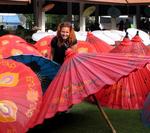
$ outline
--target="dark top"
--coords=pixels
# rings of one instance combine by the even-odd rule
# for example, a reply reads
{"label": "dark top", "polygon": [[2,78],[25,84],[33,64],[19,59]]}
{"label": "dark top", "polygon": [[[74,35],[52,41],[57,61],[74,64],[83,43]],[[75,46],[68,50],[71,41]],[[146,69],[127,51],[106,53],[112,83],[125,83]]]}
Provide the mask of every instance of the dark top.
{"label": "dark top", "polygon": [[57,36],[53,38],[51,42],[51,45],[54,51],[53,60],[58,63],[61,64],[64,62],[65,54],[65,52],[67,49],[68,48],[71,46],[75,45],[77,42],[77,40],[75,40],[70,46],[67,41],[63,44],[65,45],[59,46],[58,44],[58,40]]}

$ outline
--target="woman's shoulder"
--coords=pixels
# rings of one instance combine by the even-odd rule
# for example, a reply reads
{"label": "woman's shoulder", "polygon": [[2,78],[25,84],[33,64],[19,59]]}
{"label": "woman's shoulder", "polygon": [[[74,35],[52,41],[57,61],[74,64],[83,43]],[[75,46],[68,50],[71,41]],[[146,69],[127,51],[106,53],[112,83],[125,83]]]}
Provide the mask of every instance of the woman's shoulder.
{"label": "woman's shoulder", "polygon": [[56,37],[55,35],[52,39],[52,41],[58,41],[57,35]]}
{"label": "woman's shoulder", "polygon": [[58,41],[58,40],[57,36],[56,36],[52,38],[51,43],[52,44],[59,42]]}

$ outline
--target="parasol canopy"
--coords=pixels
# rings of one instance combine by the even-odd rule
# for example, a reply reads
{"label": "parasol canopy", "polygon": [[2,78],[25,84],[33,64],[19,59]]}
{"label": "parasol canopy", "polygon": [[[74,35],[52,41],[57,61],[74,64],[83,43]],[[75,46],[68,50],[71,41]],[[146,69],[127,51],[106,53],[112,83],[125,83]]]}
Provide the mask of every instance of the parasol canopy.
{"label": "parasol canopy", "polygon": [[51,35],[49,36],[53,36],[57,34],[53,31],[49,32],[45,32],[39,31],[37,32],[32,35],[32,39],[35,41],[37,41],[45,37]]}
{"label": "parasol canopy", "polygon": [[95,48],[88,42],[86,41],[78,41],[77,43],[76,52],[79,53],[89,53],[96,52]]}
{"label": "parasol canopy", "polygon": [[97,30],[96,31],[92,31],[93,35],[102,40],[110,45],[115,45],[115,41],[109,37],[104,34],[103,31]]}
{"label": "parasol canopy", "polygon": [[150,39],[149,34],[139,29],[133,28],[128,28],[127,31],[131,37],[132,38],[137,34],[137,30],[139,33],[138,32],[139,36],[144,44],[145,45],[149,45],[150,43]]}
{"label": "parasol canopy", "polygon": [[19,56],[14,56],[8,57],[16,61],[21,62],[28,66],[36,73],[38,77],[41,82],[43,93],[45,92],[48,87],[50,83],[53,79],[58,71],[60,67],[60,65],[53,61],[52,61],[40,56],[28,55],[17,55]]}
{"label": "parasol canopy", "polygon": [[142,108],[141,117],[142,122],[146,127],[150,127],[150,93],[149,93],[144,103],[144,107]]}
{"label": "parasol canopy", "polygon": [[138,110],[143,108],[144,100],[145,102],[146,97],[150,91],[150,79],[149,74],[150,76],[150,71],[148,71],[145,67],[143,68],[138,70],[134,72],[131,72],[128,76],[121,78],[118,82],[113,85],[109,87],[105,87],[102,89],[97,93],[96,92],[96,96],[101,105],[107,107],[114,109],[134,110]]}
{"label": "parasol canopy", "polygon": [[128,53],[128,54],[132,52],[133,55],[132,48],[133,50],[133,46],[132,43],[128,36],[128,33],[126,33],[126,35],[122,41],[121,41],[119,45],[118,45],[109,52],[114,53]]}
{"label": "parasol canopy", "polygon": [[123,40],[120,44],[110,51],[110,52],[114,53],[118,53],[133,54],[148,55],[150,54],[150,51],[148,47],[143,44],[145,43],[143,43],[141,38],[139,36],[137,31],[137,33],[132,39],[131,41],[128,36],[128,32],[127,31],[126,35]]}
{"label": "parasol canopy", "polygon": [[1,59],[0,62],[1,67],[0,72],[0,123],[0,132],[3,133],[24,133],[32,126],[36,116],[39,112],[42,100],[42,91],[40,83],[37,77],[31,69],[27,67],[23,64],[9,59]]}
{"label": "parasol canopy", "polygon": [[87,33],[87,37],[86,41],[88,42],[95,48],[96,52],[100,52],[98,53],[105,52],[109,52],[113,47],[108,44],[102,40],[95,36],[90,32]]}
{"label": "parasol canopy", "polygon": [[36,119],[36,124],[39,124],[43,122],[44,118],[50,118],[52,117],[58,112],[64,111],[68,109],[71,105],[79,103],[86,97],[97,92],[103,88],[103,87],[112,85],[117,81],[123,76],[126,76],[135,69],[143,67],[147,61],[149,59],[144,59],[140,57],[132,56],[128,56],[120,54],[119,56],[115,56],[119,54],[104,54],[86,53],[76,54],[72,52],[72,53],[68,55],[65,61],[62,65],[60,69],[55,77],[49,86],[43,98],[42,110],[38,116],[37,121]]}
{"label": "parasol canopy", "polygon": [[26,42],[26,41],[19,37],[14,35],[3,35],[5,36],[1,36],[0,39],[0,48],[1,46],[0,53],[0,58],[6,58],[10,56],[25,54],[30,54],[42,56],[35,48]]}
{"label": "parasol canopy", "polygon": [[56,4],[50,3],[48,4],[43,6],[42,11],[45,12],[46,12],[52,9],[55,5]]}
{"label": "parasol canopy", "polygon": [[148,55],[150,55],[150,49],[146,46],[145,45],[142,40],[140,36],[139,35],[139,31],[137,31],[137,34],[133,37],[131,41],[132,41],[134,50],[134,52],[135,50],[137,54]]}
{"label": "parasol canopy", "polygon": [[[150,90],[150,79],[149,75],[150,73],[146,66],[134,72],[131,72],[128,76],[124,77],[112,86],[104,88],[97,93],[96,96],[101,105],[104,106],[115,109],[122,109],[131,110],[135,110],[143,108],[144,101],[147,95]],[[144,58],[148,52],[146,51],[145,46],[138,41],[141,38],[137,37],[136,35],[132,41],[128,38],[128,35],[126,35],[126,36],[121,43],[112,50],[111,53],[115,53],[117,54],[122,53],[128,55],[138,55]],[[137,41],[139,42],[138,43],[138,44],[133,42],[133,40]]]}
{"label": "parasol canopy", "polygon": [[83,13],[84,18],[85,17],[90,16],[94,11],[95,13],[96,7],[95,6],[91,6],[87,8],[86,8]]}
{"label": "parasol canopy", "polygon": [[51,48],[50,44],[53,37],[49,35],[50,36],[46,36],[37,41],[34,46],[35,46],[38,51],[45,57],[50,59],[51,57]]}

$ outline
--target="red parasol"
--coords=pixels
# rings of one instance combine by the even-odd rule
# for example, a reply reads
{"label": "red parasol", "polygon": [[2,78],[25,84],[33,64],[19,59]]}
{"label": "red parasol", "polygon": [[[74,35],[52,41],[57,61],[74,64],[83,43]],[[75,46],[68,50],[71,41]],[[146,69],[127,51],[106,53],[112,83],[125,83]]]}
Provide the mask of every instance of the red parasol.
{"label": "red parasol", "polygon": [[145,64],[146,60],[142,60],[144,59],[140,57],[134,57],[127,56],[120,54],[119,56],[115,56],[119,54],[101,54],[87,53],[77,54],[71,53],[67,58],[61,67],[54,79],[51,83],[46,92],[43,98],[42,110],[38,116],[37,123],[42,123],[44,118],[50,118],[52,117],[58,112],[67,110],[71,105],[76,104],[80,102],[86,97],[90,95],[95,93],[104,87],[107,86],[114,84],[117,81],[123,76],[127,75],[136,68],[138,67],[136,66],[141,66],[141,67]]}
{"label": "red parasol", "polygon": [[[146,67],[143,67],[137,71],[130,73],[129,76],[125,77],[124,77],[117,82],[117,83],[112,86],[103,88],[103,89],[99,91],[96,95],[97,99],[101,104],[101,105],[116,109],[129,109],[127,110],[139,109],[143,108],[143,104],[145,99],[147,95],[150,90],[150,73]],[[132,43],[127,36],[126,36],[119,46],[113,49],[111,52],[115,52],[119,54],[121,52],[126,54],[127,55],[139,55],[139,53],[141,53],[140,56],[144,58],[146,53],[147,52],[143,52],[143,49],[139,43],[139,46],[141,49],[135,49],[138,48],[138,46],[134,46],[137,44]]]}
{"label": "red parasol", "polygon": [[[128,32],[122,41],[121,41],[119,45],[118,45],[109,52],[114,53],[129,53],[127,54],[131,53],[133,46],[131,41],[128,36]],[[133,54],[133,53],[132,52],[132,54]]]}
{"label": "red parasol", "polygon": [[138,54],[146,55],[150,55],[150,49],[146,46],[145,45],[139,35],[139,33],[137,30],[137,34],[133,37],[131,41],[132,41],[133,45],[133,49],[134,47],[133,51],[134,51]]}
{"label": "red parasol", "polygon": [[108,52],[112,49],[114,48],[102,40],[93,35],[91,32],[89,32],[87,33],[87,37],[86,41],[90,43],[90,45],[91,43],[94,48],[95,46],[96,52],[102,53],[103,52]]}
{"label": "red parasol", "polygon": [[91,53],[96,52],[95,48],[88,42],[84,41],[78,41],[76,51],[78,53]]}
{"label": "red parasol", "polygon": [[18,43],[20,44],[21,43],[27,43],[24,39],[20,37],[15,35],[7,34],[8,35],[4,35],[0,37],[0,46],[2,46],[6,45],[10,43],[16,43],[14,44]]}
{"label": "red parasol", "polygon": [[3,35],[5,36],[1,36],[0,39],[0,48],[1,46],[0,53],[0,58],[6,58],[10,56],[12,56],[24,54],[29,54],[42,56],[33,46],[29,45],[26,41],[19,37],[14,35]]}
{"label": "red parasol", "polygon": [[53,37],[49,35],[37,41],[34,46],[35,46],[38,51],[45,57],[49,58],[50,60],[51,56],[51,53],[50,55],[51,51],[51,47],[50,44]]}
{"label": "red parasol", "polygon": [[128,37],[128,32],[125,37],[121,43],[109,52],[116,53],[120,53],[133,54],[148,55],[150,54],[150,51],[148,47],[144,45],[141,39],[138,34],[138,33],[137,31],[137,35],[130,40]]}
{"label": "red parasol", "polygon": [[110,108],[117,109],[124,109],[131,110],[142,109],[146,97],[150,90],[150,73],[145,67],[142,69],[140,69],[136,71],[129,74],[129,76],[125,77],[124,77],[117,82],[117,83],[110,87],[106,87],[99,91],[96,95],[96,96],[98,100],[101,104],[102,106],[106,106]]}
{"label": "red parasol", "polygon": [[39,111],[41,105],[42,99],[42,91],[40,82],[37,77],[31,69],[23,64],[9,59],[2,59],[0,62],[1,67],[0,72],[0,133],[22,133],[26,132],[29,128],[33,126],[33,121],[35,120],[36,116]]}

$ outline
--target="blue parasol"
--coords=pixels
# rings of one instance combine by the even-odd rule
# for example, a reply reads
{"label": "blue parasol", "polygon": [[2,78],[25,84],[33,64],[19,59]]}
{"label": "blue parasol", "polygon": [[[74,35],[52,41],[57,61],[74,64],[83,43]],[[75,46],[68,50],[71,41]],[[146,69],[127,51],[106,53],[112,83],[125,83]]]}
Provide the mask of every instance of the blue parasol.
{"label": "blue parasol", "polygon": [[50,83],[53,79],[58,71],[60,67],[60,65],[53,61],[52,61],[40,56],[30,55],[16,55],[18,56],[14,56],[8,57],[19,62],[21,62],[26,65],[30,67],[37,75],[41,82],[43,94],[45,92],[48,87]]}
{"label": "blue parasol", "polygon": [[149,93],[144,103],[144,106],[142,110],[141,115],[142,122],[146,127],[150,127],[150,93]]}

